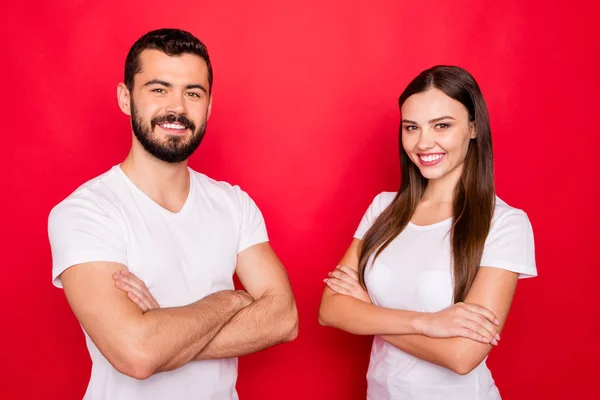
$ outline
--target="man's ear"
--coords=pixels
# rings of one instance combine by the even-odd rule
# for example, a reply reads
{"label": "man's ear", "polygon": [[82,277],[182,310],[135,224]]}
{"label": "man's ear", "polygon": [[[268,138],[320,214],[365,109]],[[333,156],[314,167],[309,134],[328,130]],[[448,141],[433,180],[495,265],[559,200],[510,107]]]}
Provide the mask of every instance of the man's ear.
{"label": "man's ear", "polygon": [[213,97],[212,92],[209,97],[209,101],[207,113],[207,118],[206,116],[207,121],[209,120],[212,110],[212,103]]}
{"label": "man's ear", "polygon": [[124,83],[119,83],[117,87],[117,97],[119,106],[122,112],[127,115],[131,117],[131,95],[128,89]]}

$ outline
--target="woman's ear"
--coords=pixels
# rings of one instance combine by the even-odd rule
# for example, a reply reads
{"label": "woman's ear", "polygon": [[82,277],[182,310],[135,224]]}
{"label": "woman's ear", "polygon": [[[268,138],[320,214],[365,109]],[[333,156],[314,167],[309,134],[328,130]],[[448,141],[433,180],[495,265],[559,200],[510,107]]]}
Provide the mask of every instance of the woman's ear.
{"label": "woman's ear", "polygon": [[469,122],[470,139],[475,139],[477,135],[477,133],[475,121],[471,121],[473,122]]}

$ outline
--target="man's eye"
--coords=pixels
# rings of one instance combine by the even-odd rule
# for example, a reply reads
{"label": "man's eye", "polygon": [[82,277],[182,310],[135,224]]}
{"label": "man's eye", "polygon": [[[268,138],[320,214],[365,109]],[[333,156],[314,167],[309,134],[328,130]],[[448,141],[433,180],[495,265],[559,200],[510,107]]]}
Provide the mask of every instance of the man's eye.
{"label": "man's eye", "polygon": [[193,98],[200,98],[200,95],[197,93],[193,92],[189,92],[188,95]]}
{"label": "man's eye", "polygon": [[157,89],[153,89],[152,92],[159,93],[166,93],[166,91],[165,90],[160,88],[155,88]]}

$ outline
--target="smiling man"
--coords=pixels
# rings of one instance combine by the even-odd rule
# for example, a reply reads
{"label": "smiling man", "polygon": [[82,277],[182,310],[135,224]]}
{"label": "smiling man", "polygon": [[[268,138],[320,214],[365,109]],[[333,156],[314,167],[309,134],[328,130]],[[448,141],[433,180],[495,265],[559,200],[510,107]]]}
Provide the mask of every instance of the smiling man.
{"label": "smiling man", "polygon": [[[212,106],[212,68],[206,47],[190,33],[174,29],[162,29],[145,34],[130,49],[125,66],[125,80],[117,89],[119,107],[130,118],[133,133],[131,150],[123,162],[81,186],[53,209],[49,217],[49,232],[53,261],[53,284],[63,289],[72,310],[83,328],[93,368],[84,399],[216,399],[236,399],[237,358],[295,338],[297,334],[297,310],[286,271],[270,246],[262,214],[251,198],[237,186],[213,180],[189,167],[186,161],[202,141]],[[234,290],[233,274],[237,275],[245,290]]]}

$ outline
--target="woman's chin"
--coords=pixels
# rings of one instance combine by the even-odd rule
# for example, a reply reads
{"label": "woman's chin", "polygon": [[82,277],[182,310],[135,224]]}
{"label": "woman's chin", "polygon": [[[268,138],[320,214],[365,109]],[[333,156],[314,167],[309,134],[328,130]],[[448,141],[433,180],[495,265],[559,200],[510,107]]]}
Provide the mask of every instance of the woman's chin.
{"label": "woman's chin", "polygon": [[426,168],[421,168],[420,171],[423,177],[428,180],[435,180],[439,179],[445,175],[443,171],[437,170],[437,171],[431,168],[425,167]]}

